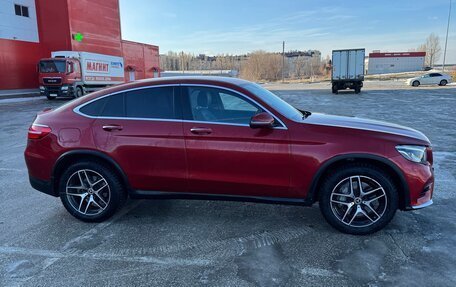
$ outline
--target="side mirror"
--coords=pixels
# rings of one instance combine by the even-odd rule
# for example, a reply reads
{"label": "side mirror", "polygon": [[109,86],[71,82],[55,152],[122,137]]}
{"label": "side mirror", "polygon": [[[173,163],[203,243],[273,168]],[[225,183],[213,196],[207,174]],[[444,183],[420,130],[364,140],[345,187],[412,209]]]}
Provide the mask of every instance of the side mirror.
{"label": "side mirror", "polygon": [[274,119],[270,114],[266,112],[262,112],[262,113],[257,114],[252,117],[250,122],[250,126],[252,129],[259,128],[273,128],[274,120]]}
{"label": "side mirror", "polygon": [[66,74],[71,74],[72,73],[74,69],[73,70],[74,66],[73,68],[73,64],[74,63],[70,62],[68,64],[68,70]]}

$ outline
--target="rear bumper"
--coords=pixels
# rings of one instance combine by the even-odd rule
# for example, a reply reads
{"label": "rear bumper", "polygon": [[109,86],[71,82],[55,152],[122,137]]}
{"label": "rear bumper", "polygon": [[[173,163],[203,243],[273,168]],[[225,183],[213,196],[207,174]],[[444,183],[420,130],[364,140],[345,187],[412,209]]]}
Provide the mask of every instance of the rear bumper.
{"label": "rear bumper", "polygon": [[58,197],[58,193],[55,192],[51,183],[51,181],[46,181],[35,178],[31,176],[29,176],[29,180],[32,187],[37,190],[46,194],[56,197]]}

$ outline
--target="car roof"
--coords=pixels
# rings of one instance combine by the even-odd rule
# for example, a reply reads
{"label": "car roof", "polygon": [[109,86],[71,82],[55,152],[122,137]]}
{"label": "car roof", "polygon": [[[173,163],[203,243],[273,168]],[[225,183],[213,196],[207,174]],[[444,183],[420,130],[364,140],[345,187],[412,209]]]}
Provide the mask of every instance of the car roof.
{"label": "car roof", "polygon": [[152,86],[165,85],[192,84],[213,85],[235,89],[239,89],[239,86],[251,83],[251,82],[237,78],[214,76],[174,76],[172,77],[156,78],[137,80],[137,81],[125,83],[117,85],[97,91],[75,100],[71,103],[73,107],[98,97],[113,93],[125,91],[127,90]]}
{"label": "car roof", "polygon": [[248,81],[237,78],[217,76],[171,76],[173,77],[154,78],[138,80],[130,84],[134,85],[137,84],[141,86],[145,84],[153,85],[165,83],[173,84],[180,83],[205,83],[209,82],[223,84],[227,84],[238,85],[250,83]]}

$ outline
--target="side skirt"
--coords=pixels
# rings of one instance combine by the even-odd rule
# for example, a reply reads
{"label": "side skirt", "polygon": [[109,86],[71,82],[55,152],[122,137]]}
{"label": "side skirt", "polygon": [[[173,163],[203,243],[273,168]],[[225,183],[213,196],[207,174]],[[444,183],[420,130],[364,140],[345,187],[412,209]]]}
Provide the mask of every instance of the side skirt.
{"label": "side skirt", "polygon": [[294,205],[305,206],[311,206],[313,203],[305,199],[295,198],[266,197],[254,196],[224,195],[226,194],[206,194],[198,193],[176,192],[151,191],[137,190],[132,190],[129,194],[131,198],[136,199],[178,199],[201,200],[228,201],[251,202],[274,204]]}

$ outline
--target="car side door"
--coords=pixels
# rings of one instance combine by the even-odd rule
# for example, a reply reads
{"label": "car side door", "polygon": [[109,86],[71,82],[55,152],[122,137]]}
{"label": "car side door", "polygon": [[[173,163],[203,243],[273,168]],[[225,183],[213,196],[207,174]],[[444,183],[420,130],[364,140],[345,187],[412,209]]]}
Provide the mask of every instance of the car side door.
{"label": "car side door", "polygon": [[440,82],[443,78],[443,76],[439,73],[431,73],[430,76],[430,84],[440,84]]}
{"label": "car side door", "polygon": [[276,118],[274,129],[254,129],[249,126],[251,117],[266,110],[261,106],[239,92],[219,87],[195,85],[182,86],[182,91],[184,122],[183,126],[188,164],[188,173],[189,191],[196,193],[221,194],[246,196],[291,197],[289,186],[290,182],[290,152],[287,127]]}
{"label": "car side door", "polygon": [[419,81],[421,85],[425,85],[429,84],[430,76],[429,74],[424,74],[426,75],[422,75],[419,79]]}
{"label": "car side door", "polygon": [[[132,189],[145,191],[185,191],[187,186],[187,170],[182,125],[182,115],[180,103],[179,86],[159,86],[131,90],[108,96],[98,100],[102,106],[98,116],[96,116],[92,129],[94,142],[98,149],[113,158],[121,167],[126,174]],[[79,112],[87,114],[92,111],[81,108]]]}

